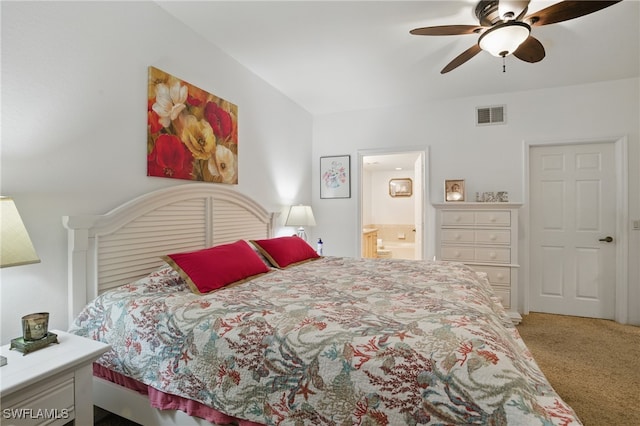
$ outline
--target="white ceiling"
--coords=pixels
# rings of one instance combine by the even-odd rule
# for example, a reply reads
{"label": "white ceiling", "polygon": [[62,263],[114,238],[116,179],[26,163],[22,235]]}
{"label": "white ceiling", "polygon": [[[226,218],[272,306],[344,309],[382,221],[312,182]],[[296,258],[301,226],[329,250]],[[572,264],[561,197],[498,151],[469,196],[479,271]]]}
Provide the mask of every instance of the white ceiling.
{"label": "white ceiling", "polygon": [[[477,35],[442,36],[438,37],[409,35],[409,29],[426,26],[460,24],[478,25],[473,12],[476,0],[449,1],[186,1],[156,2],[164,9],[313,114],[318,114],[471,96],[545,88],[635,77],[640,76],[640,1],[626,0],[598,12],[569,21],[533,28],[532,35],[542,42],[546,50],[546,58],[537,64],[525,63],[512,56],[506,57],[506,73],[502,73],[502,60],[483,52],[453,71],[443,75],[439,71],[460,53],[476,43]],[[532,0],[528,12],[537,11],[557,2]]]}
{"label": "white ceiling", "polygon": [[415,168],[415,164],[420,155],[418,152],[404,152],[402,153],[395,153],[375,155],[367,155],[362,158],[362,169],[371,172],[392,171],[407,171],[413,175]]}

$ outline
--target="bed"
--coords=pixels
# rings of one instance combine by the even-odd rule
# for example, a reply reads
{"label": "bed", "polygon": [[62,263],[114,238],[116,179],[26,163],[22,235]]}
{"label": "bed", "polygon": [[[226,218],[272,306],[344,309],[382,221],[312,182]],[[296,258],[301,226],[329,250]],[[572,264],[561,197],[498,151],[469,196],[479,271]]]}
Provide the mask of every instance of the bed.
{"label": "bed", "polygon": [[[540,370],[484,276],[461,264],[450,262],[320,257],[302,248],[297,237],[274,237],[273,230],[277,217],[237,191],[219,185],[187,184],[149,193],[100,216],[70,216],[63,219],[69,234],[70,332],[110,343],[113,348],[94,364],[94,404],[145,425],[229,424],[328,425],[472,424],[581,425],[573,410],[559,397]],[[222,264],[235,271],[246,265],[255,265],[246,278],[202,292],[202,277],[221,267],[219,276],[225,275]],[[182,254],[191,259],[205,253],[206,272],[182,262]],[[242,258],[241,264],[234,265],[232,259]]]}

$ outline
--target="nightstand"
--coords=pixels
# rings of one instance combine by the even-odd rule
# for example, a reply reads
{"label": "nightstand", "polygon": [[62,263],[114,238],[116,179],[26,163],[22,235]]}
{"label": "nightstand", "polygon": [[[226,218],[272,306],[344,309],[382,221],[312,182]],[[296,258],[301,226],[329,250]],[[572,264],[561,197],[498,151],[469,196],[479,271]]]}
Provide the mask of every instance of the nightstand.
{"label": "nightstand", "polygon": [[70,424],[81,425],[93,425],[92,374],[92,363],[104,353],[110,349],[110,345],[57,330],[51,330],[58,338],[58,343],[24,355],[16,350],[10,350],[10,345],[5,345],[0,348],[0,353],[7,357],[8,363],[0,368],[0,399],[1,403],[0,422],[3,426],[16,425],[36,425],[45,424],[53,426]]}

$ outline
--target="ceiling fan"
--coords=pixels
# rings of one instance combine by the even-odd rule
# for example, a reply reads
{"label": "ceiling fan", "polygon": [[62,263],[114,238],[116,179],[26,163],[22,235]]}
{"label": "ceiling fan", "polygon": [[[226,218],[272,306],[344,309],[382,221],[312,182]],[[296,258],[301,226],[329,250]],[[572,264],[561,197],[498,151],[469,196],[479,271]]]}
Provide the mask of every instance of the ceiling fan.
{"label": "ceiling fan", "polygon": [[590,0],[564,1],[552,5],[532,14],[526,15],[530,0],[480,0],[475,9],[475,15],[479,21],[479,25],[449,25],[418,28],[409,31],[414,35],[425,35],[434,36],[475,34],[480,35],[478,42],[455,58],[441,70],[441,74],[449,72],[463,64],[483,50],[487,51],[497,57],[505,57],[511,54],[523,61],[533,63],[541,61],[545,56],[545,50],[541,42],[531,35],[531,27],[547,25],[577,18],[603,9],[621,1],[594,1]]}

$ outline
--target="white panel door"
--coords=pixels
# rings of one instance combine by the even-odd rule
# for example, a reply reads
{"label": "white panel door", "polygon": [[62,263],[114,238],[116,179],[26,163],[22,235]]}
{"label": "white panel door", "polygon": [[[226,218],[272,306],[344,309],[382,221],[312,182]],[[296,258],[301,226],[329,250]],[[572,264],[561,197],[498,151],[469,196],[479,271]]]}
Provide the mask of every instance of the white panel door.
{"label": "white panel door", "polygon": [[419,155],[414,164],[414,180],[413,184],[414,208],[414,222],[415,230],[414,228],[415,243],[414,260],[423,260],[423,240],[422,236],[423,230],[423,199],[422,195],[423,191],[423,166],[424,161],[422,155]]}
{"label": "white panel door", "polygon": [[616,219],[616,189],[614,143],[578,144],[558,146],[532,146],[530,153],[530,307],[531,311],[610,319],[614,318],[615,311]]}

